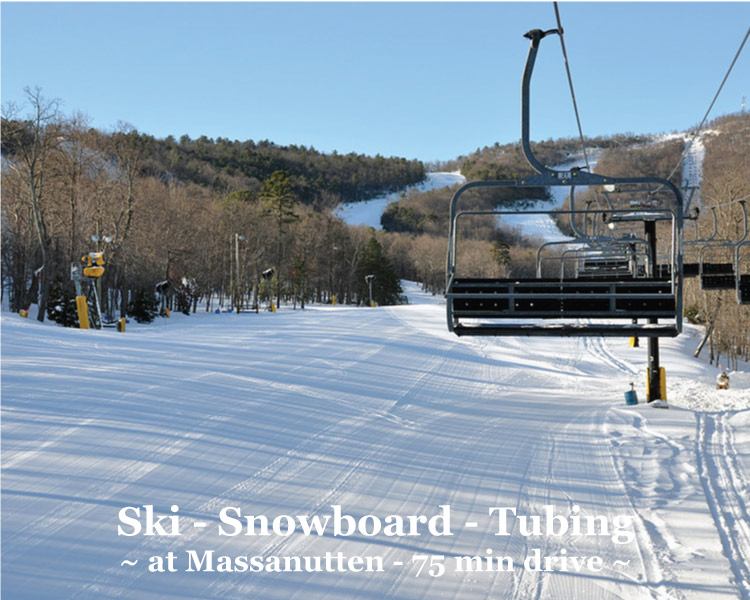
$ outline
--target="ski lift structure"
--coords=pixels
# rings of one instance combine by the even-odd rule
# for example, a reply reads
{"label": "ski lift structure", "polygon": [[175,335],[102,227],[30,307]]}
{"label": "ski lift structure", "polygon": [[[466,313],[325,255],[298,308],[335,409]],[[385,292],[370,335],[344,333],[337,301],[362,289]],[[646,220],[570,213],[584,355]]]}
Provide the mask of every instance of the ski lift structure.
{"label": "ski lift structure", "polygon": [[[529,140],[529,88],[535,60],[541,40],[552,31],[534,30],[525,35],[532,40],[522,82],[522,146],[527,160],[538,174],[526,178],[504,181],[480,181],[467,183],[456,191],[451,202],[446,294],[448,328],[458,335],[621,336],[675,336],[681,332],[682,310],[682,239],[683,217],[681,192],[671,182],[657,177],[618,178],[589,173],[578,168],[558,172],[541,164],[533,154]],[[465,210],[461,208],[462,196],[471,189],[500,187],[535,188],[549,186],[598,188],[608,193],[606,205],[595,208],[576,209],[572,195],[570,210],[555,212],[569,217],[576,236],[574,240],[542,244],[537,253],[537,274],[531,278],[475,278],[463,276],[458,269],[459,232],[462,221],[472,215],[549,214],[549,210],[518,211],[510,210]],[[669,223],[669,269],[659,270],[656,262],[657,222]],[[543,254],[555,245],[564,245],[567,249],[559,258],[560,268],[558,277],[543,277],[541,264],[556,259]],[[581,231],[576,224],[577,218],[606,224],[610,234],[604,235],[594,229]],[[629,196],[646,195],[646,200],[634,208],[610,197],[618,193]],[[628,232],[618,235],[619,226],[625,226]],[[636,223],[643,229],[639,235],[634,233]],[[633,319],[646,319],[646,323],[632,323]],[[565,264],[569,259],[573,265],[572,272]],[[624,320],[628,323],[618,324],[612,320]]]}
{"label": "ski lift structure", "polygon": [[[669,181],[658,177],[619,178],[590,173],[580,168],[561,171],[548,168],[533,155],[529,139],[530,82],[540,43],[545,36],[560,30],[533,30],[524,35],[531,41],[522,81],[522,146],[525,157],[536,173],[530,177],[512,180],[469,182],[458,189],[451,200],[449,241],[446,278],[446,304],[448,329],[459,336],[570,336],[647,337],[649,341],[648,379],[649,401],[660,399],[664,388],[663,370],[659,366],[658,337],[676,337],[682,330],[682,285],[683,198],[679,189]],[[520,189],[565,186],[571,189],[570,210],[555,210],[558,215],[568,215],[576,237],[570,240],[543,244],[537,251],[536,277],[477,278],[462,273],[458,256],[461,225],[474,215],[550,214],[550,210],[472,210],[461,203],[468,191],[490,188],[511,188]],[[583,209],[574,207],[575,189],[581,187],[598,190],[607,201]],[[658,264],[657,232],[666,246],[666,262]],[[559,262],[555,277],[543,276],[543,264]],[[564,248],[556,254],[551,252],[556,245]],[[583,219],[584,231],[576,224]]]}
{"label": "ski lift structure", "polygon": [[684,250],[683,269],[683,276],[686,278],[697,277],[701,277],[701,268],[700,251],[703,245],[714,242],[718,233],[718,221],[715,207],[708,207],[712,214],[713,230],[712,234],[706,238],[700,238],[698,226],[698,213],[696,213],[694,221],[695,233],[695,240],[685,240],[683,246]]}

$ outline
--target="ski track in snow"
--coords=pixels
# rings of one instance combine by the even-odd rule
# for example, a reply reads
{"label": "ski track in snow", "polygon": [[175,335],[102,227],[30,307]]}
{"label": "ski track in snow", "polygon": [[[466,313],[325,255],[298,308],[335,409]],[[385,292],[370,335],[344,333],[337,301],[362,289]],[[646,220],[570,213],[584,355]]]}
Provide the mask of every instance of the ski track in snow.
{"label": "ski track in snow", "polygon": [[[647,353],[622,341],[597,338],[456,338],[447,332],[441,301],[411,288],[412,305],[375,309],[322,307],[260,315],[197,315],[175,318],[167,324],[128,328],[128,333],[65,330],[3,315],[3,598],[131,599],[246,598],[297,600],[444,598],[448,600],[501,599],[748,599],[750,546],[747,471],[750,466],[750,411],[741,409],[750,372],[733,372],[732,411],[704,412],[713,395],[713,369],[686,356],[692,332],[661,345],[674,404],[690,405],[702,397],[699,411],[624,406],[622,394],[631,380],[641,386]],[[389,538],[316,536],[220,537],[217,532],[219,509],[234,505],[247,514],[326,516],[336,503],[349,515],[435,514],[439,505],[450,505],[454,535]],[[171,551],[183,558],[187,549],[214,549],[217,555],[318,556],[328,551],[384,557],[385,573],[148,573],[147,558]],[[608,536],[523,536],[513,520],[509,536],[497,536],[486,511],[493,506],[514,507],[518,515],[539,515],[548,504],[564,514],[579,505],[582,516],[631,516],[635,541],[618,545]],[[172,503],[180,506],[180,537],[117,537],[117,512],[122,506],[152,504],[164,515]],[[489,547],[495,555],[513,557],[514,572],[447,572],[441,578],[415,577],[414,554],[444,555],[446,564],[460,556],[483,556]],[[517,567],[536,548],[544,555],[602,556],[602,572],[536,572]],[[140,560],[137,567],[122,567],[123,559]]]}
{"label": "ski track in snow", "polygon": [[744,476],[737,459],[737,452],[734,445],[732,428],[728,424],[728,413],[697,414],[696,453],[698,460],[698,470],[710,509],[720,536],[725,555],[729,560],[735,583],[738,589],[738,596],[745,600],[750,599],[750,513],[748,509],[750,498]]}

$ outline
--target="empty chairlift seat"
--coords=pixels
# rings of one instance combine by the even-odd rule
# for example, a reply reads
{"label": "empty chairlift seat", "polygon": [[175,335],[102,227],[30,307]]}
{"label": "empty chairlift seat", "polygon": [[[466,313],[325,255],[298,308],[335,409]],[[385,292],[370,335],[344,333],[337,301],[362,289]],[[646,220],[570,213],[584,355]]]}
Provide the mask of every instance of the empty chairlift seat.
{"label": "empty chairlift seat", "polygon": [[631,264],[627,259],[608,257],[592,257],[583,260],[578,275],[580,277],[601,277],[605,278],[612,277],[628,277],[631,273]]}
{"label": "empty chairlift seat", "polygon": [[489,318],[498,319],[518,317],[543,319],[592,317],[596,318],[627,319],[668,318],[674,316],[675,297],[669,282],[649,280],[602,280],[594,281],[546,279],[456,279],[447,295],[452,304],[453,316],[459,318]]}
{"label": "empty chairlift seat", "polygon": [[744,274],[739,277],[738,287],[737,289],[738,295],[738,302],[741,304],[750,304],[750,274]]}
{"label": "empty chairlift seat", "polygon": [[700,272],[700,267],[699,263],[688,262],[683,264],[683,277],[697,277]]}
{"label": "empty chairlift seat", "polygon": [[[463,279],[453,279],[446,294],[452,330],[459,335],[594,335],[627,336],[634,335],[632,319],[675,319],[676,299],[671,281],[649,279],[637,280],[601,279],[595,280],[567,279]],[[520,319],[586,319],[627,320],[628,324],[592,323],[521,324],[510,321]],[[673,325],[649,326],[644,324],[637,329],[641,335],[676,335]],[[465,319],[482,320],[469,324],[463,323]]]}
{"label": "empty chairlift seat", "polygon": [[701,288],[705,290],[728,290],[735,289],[736,285],[736,279],[733,263],[702,263]]}

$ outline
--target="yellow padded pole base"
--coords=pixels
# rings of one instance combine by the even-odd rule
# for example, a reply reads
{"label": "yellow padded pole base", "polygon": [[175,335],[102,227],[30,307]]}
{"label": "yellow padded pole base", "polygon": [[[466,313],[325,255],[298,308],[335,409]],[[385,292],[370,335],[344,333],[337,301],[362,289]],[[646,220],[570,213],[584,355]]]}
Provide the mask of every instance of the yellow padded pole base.
{"label": "yellow padded pole base", "polygon": [[88,313],[87,300],[85,296],[76,296],[76,302],[79,324],[79,329],[89,329],[89,317]]}
{"label": "yellow padded pole base", "polygon": [[[659,371],[659,379],[660,399],[665,402],[667,402],[666,374],[665,368],[660,366]],[[647,398],[650,398],[650,387],[649,374],[647,369],[646,388]]]}

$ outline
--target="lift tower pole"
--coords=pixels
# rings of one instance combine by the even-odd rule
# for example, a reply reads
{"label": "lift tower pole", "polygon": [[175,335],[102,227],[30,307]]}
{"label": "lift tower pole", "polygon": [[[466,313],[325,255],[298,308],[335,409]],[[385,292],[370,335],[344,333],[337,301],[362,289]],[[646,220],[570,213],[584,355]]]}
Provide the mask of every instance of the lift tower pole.
{"label": "lift tower pole", "polygon": [[[659,348],[659,338],[655,336],[648,337],[648,396],[647,401],[661,400],[661,386]],[[644,221],[645,233],[650,250],[651,261],[648,267],[650,272],[648,277],[654,277],[656,268],[657,258],[656,223],[654,219]],[[658,318],[649,318],[649,324],[658,324]]]}

